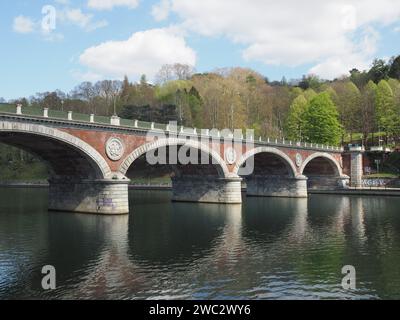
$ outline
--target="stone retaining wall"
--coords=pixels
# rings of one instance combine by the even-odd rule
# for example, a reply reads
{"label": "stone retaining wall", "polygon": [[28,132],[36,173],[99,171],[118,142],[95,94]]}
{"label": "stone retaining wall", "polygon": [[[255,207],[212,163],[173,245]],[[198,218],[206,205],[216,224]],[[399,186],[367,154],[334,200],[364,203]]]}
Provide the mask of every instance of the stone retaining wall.
{"label": "stone retaining wall", "polygon": [[362,180],[362,187],[367,187],[365,188],[374,187],[385,187],[396,188],[400,188],[400,179],[392,178],[370,178],[364,177]]}

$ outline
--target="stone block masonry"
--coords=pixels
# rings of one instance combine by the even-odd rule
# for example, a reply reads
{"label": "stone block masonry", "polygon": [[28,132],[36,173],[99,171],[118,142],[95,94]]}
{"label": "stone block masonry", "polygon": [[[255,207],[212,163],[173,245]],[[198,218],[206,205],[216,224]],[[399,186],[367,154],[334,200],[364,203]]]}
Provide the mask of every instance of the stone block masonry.
{"label": "stone block masonry", "polygon": [[280,197],[301,198],[305,198],[308,196],[307,189],[307,178],[303,176],[295,177],[269,176],[252,176],[246,179],[247,189],[247,196],[272,197]]}
{"label": "stone block masonry", "polygon": [[362,186],[363,168],[363,156],[362,152],[352,152],[351,155],[351,179],[350,179],[352,188],[353,187],[360,187]]}
{"label": "stone block masonry", "polygon": [[129,213],[128,182],[115,181],[111,180],[91,181],[62,181],[50,181],[49,194],[49,210],[78,212],[82,213],[103,214],[116,215]]}
{"label": "stone block masonry", "polygon": [[173,201],[192,202],[215,203],[232,204],[238,204],[242,203],[242,199],[241,178],[228,178],[208,177],[187,176],[183,177],[174,177],[172,180],[172,184],[173,194],[172,199]]}
{"label": "stone block masonry", "polygon": [[309,175],[307,184],[310,191],[312,189],[327,190],[346,189],[349,185],[349,177],[344,175],[340,177],[322,176],[310,176]]}

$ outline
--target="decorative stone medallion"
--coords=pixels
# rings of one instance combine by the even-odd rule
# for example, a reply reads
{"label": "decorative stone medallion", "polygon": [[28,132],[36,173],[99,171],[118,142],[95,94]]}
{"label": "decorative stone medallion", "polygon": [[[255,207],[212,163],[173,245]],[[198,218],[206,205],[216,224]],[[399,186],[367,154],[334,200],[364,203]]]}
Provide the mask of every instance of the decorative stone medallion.
{"label": "decorative stone medallion", "polygon": [[116,161],[120,160],[122,157],[124,153],[124,146],[121,140],[117,138],[111,138],[107,141],[106,146],[106,151],[107,155],[111,160]]}
{"label": "decorative stone medallion", "polygon": [[230,147],[225,150],[225,161],[230,165],[234,164],[235,163],[237,159],[237,155],[235,150],[231,147]]}
{"label": "decorative stone medallion", "polygon": [[303,159],[301,155],[302,154],[297,153],[295,159],[296,159],[296,163],[297,167],[301,167],[302,163],[303,163]]}

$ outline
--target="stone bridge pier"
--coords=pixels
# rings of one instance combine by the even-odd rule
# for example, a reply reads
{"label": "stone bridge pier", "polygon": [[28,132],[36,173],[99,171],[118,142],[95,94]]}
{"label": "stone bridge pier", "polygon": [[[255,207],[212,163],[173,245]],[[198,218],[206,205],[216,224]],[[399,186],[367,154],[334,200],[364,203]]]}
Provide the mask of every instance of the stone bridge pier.
{"label": "stone bridge pier", "polygon": [[242,179],[238,177],[226,178],[220,178],[211,176],[207,177],[191,176],[184,177],[172,177],[172,187],[173,193],[172,200],[182,202],[200,202],[213,203],[234,204],[238,204],[242,203]]}
{"label": "stone bridge pier", "polygon": [[49,179],[49,210],[59,211],[76,212],[100,214],[125,214],[129,212],[128,181],[121,181],[109,179],[99,180],[84,180],[72,181],[68,179]]}
{"label": "stone bridge pier", "polygon": [[303,176],[292,177],[282,176],[255,176],[250,177],[246,179],[247,191],[248,196],[280,197],[297,198],[304,198],[308,197],[307,186],[307,177]]}
{"label": "stone bridge pier", "polygon": [[351,182],[351,186],[354,187],[362,187],[363,167],[363,154],[366,150],[362,147],[351,147],[349,151],[350,155],[350,166]]}

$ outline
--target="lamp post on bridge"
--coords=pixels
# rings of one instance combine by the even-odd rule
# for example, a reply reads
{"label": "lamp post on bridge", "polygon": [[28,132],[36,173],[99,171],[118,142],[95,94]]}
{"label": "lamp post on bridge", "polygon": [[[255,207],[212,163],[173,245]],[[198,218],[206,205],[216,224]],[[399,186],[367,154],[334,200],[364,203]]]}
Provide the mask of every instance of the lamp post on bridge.
{"label": "lamp post on bridge", "polygon": [[116,96],[114,96],[114,113],[112,117],[111,118],[111,125],[120,126],[121,122],[119,117],[116,112]]}

